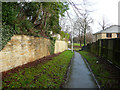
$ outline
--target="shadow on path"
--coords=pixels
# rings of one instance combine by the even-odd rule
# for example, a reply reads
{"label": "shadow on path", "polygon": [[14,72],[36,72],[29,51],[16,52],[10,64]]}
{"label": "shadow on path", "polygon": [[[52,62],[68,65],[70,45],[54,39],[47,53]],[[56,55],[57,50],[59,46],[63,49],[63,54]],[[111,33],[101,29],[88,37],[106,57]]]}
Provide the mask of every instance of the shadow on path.
{"label": "shadow on path", "polygon": [[74,58],[73,58],[71,70],[68,82],[65,86],[65,88],[98,88],[91,74],[91,73],[87,67],[84,61],[81,56],[78,52],[75,52]]}

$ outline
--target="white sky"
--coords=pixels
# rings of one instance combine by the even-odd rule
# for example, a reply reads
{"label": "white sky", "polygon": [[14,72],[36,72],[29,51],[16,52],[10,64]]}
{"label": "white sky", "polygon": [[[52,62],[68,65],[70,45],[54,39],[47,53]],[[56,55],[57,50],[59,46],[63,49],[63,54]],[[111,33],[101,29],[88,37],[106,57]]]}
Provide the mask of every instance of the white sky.
{"label": "white sky", "polygon": [[[94,33],[100,30],[101,30],[101,29],[98,23],[99,22],[102,20],[102,17],[107,18],[105,19],[109,22],[108,23],[115,25],[118,25],[118,3],[120,0],[87,0],[93,4],[91,4],[92,6],[91,7],[94,12],[91,13],[91,17],[94,19],[94,23],[92,25],[92,32]],[[72,15],[71,16],[73,17],[75,13],[72,11],[71,6],[69,11]],[[78,3],[82,0],[71,0],[75,3]],[[79,8],[79,5],[76,6]]]}

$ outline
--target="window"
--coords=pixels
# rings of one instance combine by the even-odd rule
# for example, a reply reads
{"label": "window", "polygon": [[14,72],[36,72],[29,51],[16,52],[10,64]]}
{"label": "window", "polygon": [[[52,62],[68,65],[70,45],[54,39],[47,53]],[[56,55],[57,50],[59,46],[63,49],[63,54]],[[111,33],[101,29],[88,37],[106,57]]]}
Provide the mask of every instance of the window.
{"label": "window", "polygon": [[117,33],[117,38],[120,38],[120,33]]}
{"label": "window", "polygon": [[108,37],[112,37],[112,33],[107,33],[106,37],[107,36]]}

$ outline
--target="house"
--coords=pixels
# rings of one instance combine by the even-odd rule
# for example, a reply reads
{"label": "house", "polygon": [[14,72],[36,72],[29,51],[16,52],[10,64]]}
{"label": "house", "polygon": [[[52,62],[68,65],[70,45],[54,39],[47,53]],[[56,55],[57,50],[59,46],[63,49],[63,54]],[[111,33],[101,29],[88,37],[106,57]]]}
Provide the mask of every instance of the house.
{"label": "house", "polygon": [[113,25],[109,27],[104,30],[102,30],[98,32],[93,34],[93,42],[95,42],[99,39],[107,39],[116,38],[120,38],[120,26],[118,25]]}
{"label": "house", "polygon": [[53,37],[54,37],[58,40],[62,39],[61,38],[61,35],[59,34],[53,34],[53,32],[51,30],[50,33],[52,36]]}
{"label": "house", "polygon": [[60,40],[61,39],[61,35],[59,34],[55,34],[51,37],[56,37],[57,40]]}

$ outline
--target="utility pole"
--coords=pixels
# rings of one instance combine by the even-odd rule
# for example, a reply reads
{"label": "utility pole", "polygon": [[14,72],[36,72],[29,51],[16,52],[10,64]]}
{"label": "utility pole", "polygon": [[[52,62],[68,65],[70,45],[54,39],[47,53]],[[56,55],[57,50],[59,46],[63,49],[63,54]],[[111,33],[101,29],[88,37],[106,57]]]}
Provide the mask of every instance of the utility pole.
{"label": "utility pole", "polygon": [[73,26],[71,21],[71,25],[72,33],[72,53],[73,51]]}
{"label": "utility pole", "polygon": [[73,53],[73,27],[72,20],[68,12],[69,11],[66,11],[68,16],[70,20],[72,33],[72,43],[71,48]]}

